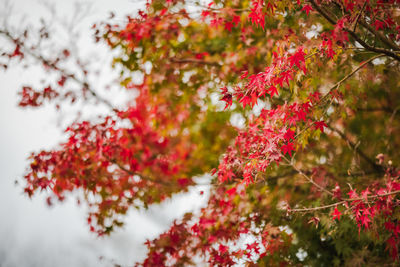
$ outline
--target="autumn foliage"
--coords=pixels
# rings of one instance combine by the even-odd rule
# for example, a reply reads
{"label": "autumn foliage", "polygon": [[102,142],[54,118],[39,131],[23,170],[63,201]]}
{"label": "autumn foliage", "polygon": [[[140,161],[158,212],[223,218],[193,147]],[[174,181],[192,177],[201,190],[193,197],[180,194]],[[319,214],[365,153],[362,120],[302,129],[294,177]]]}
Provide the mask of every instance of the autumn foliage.
{"label": "autumn foliage", "polygon": [[[21,107],[37,107],[49,102],[64,105],[68,102],[95,100],[109,109],[109,114],[92,121],[77,121],[65,130],[69,138],[53,150],[34,153],[31,157],[31,164],[25,176],[25,191],[29,196],[45,190],[51,204],[53,199],[63,200],[71,191],[79,191],[90,210],[87,220],[91,231],[103,236],[123,224],[123,215],[132,207],[143,208],[163,201],[198,184],[196,177],[211,173],[209,204],[198,214],[188,213],[157,238],[147,242],[148,255],[138,266],[178,266],[195,265],[205,262],[212,266],[231,266],[237,264],[268,266],[367,266],[397,265],[399,261],[400,229],[399,214],[400,171],[397,165],[400,159],[399,115],[400,99],[400,1],[295,0],[267,1],[260,0],[199,2],[174,0],[164,1],[148,1],[143,10],[119,24],[103,22],[93,26],[96,42],[104,42],[118,54],[114,59],[114,65],[121,68],[120,90],[136,93],[124,106],[114,106],[81,77],[68,70],[62,63],[71,56],[67,47],[54,58],[45,58],[36,47],[27,46],[28,34],[15,36],[4,28],[0,33],[14,44],[14,49],[2,55],[7,61],[5,68],[14,61],[22,62],[30,56],[58,77],[42,88],[23,87],[19,93]],[[137,71],[144,76],[140,84],[132,78]],[[79,90],[69,89],[68,83],[79,84]]]}

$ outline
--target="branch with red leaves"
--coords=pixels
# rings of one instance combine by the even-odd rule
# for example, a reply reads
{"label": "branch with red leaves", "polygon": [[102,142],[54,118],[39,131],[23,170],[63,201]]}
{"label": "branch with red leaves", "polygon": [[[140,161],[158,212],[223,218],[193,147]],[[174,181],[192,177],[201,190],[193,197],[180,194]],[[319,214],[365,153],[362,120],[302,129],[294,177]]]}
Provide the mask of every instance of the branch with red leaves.
{"label": "branch with red leaves", "polygon": [[18,50],[21,55],[26,54],[37,60],[39,64],[45,67],[53,70],[63,78],[58,82],[60,86],[63,86],[67,79],[73,80],[82,86],[82,91],[87,91],[98,101],[104,104],[112,110],[116,111],[115,107],[106,99],[98,95],[98,93],[90,86],[88,82],[79,78],[74,74],[63,68],[57,65],[57,61],[52,61],[46,58],[42,55],[37,52],[30,49],[22,42],[17,38],[13,37],[9,31],[0,29],[0,34],[8,38],[11,42],[15,44]]}
{"label": "branch with red leaves", "polygon": [[[345,27],[342,27],[342,31],[343,30],[347,32],[362,46],[366,49],[373,52],[380,53],[384,54],[398,61],[400,61],[400,56],[397,52],[390,50],[382,48],[372,46],[367,43],[362,39],[358,35],[357,33],[350,29]],[[322,5],[318,4],[313,0],[309,0],[314,9],[330,22],[333,26],[338,24],[333,15],[329,13],[329,11],[323,8]],[[395,46],[396,50],[396,51],[400,48],[397,46]],[[375,36],[380,36],[380,33]],[[377,34],[374,32],[373,30],[374,34]]]}
{"label": "branch with red leaves", "polygon": [[367,200],[371,199],[372,200],[383,197],[393,195],[399,194],[400,190],[396,190],[398,191],[394,191],[382,194],[367,196],[367,199],[363,197],[352,198],[346,199],[341,201],[326,205],[316,207],[304,208],[294,208],[296,209],[288,208],[289,213],[290,212],[311,212],[319,210],[326,209],[334,207],[348,203],[348,202],[357,201],[363,200],[363,201]]}

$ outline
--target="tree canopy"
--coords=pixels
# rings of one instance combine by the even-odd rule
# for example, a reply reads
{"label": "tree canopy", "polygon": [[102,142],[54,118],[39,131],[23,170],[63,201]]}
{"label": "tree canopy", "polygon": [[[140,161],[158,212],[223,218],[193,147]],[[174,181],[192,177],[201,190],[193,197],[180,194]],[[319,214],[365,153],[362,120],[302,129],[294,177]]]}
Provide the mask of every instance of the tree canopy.
{"label": "tree canopy", "polygon": [[[49,201],[60,200],[77,190],[89,208],[87,221],[91,231],[103,236],[124,224],[124,216],[130,207],[145,208],[199,185],[198,177],[210,173],[210,196],[206,207],[197,214],[187,213],[156,239],[147,241],[148,255],[138,266],[182,266],[206,263],[212,266],[231,266],[237,264],[252,266],[368,266],[397,265],[400,238],[399,205],[400,119],[400,0],[295,0],[212,1],[154,0],[147,2],[143,10],[116,25],[106,21],[93,25],[95,41],[105,42],[115,55],[112,65],[120,69],[119,90],[133,92],[124,106],[115,106],[85,79],[88,72],[83,66],[78,74],[68,68],[70,53],[68,47],[53,55],[46,55],[39,47],[27,44],[33,33],[25,32],[17,34],[6,28],[0,30],[0,34],[13,43],[13,49],[2,53],[2,65],[6,70],[12,62],[23,62],[33,59],[54,75],[42,89],[24,85],[19,94],[20,107],[37,107],[53,102],[59,107],[70,102],[95,100],[108,108],[109,113],[91,121],[77,120],[65,130],[69,137],[56,148],[31,154],[31,163],[25,175],[25,193],[30,196],[45,190]],[[46,38],[46,29],[40,29],[39,38]]]}

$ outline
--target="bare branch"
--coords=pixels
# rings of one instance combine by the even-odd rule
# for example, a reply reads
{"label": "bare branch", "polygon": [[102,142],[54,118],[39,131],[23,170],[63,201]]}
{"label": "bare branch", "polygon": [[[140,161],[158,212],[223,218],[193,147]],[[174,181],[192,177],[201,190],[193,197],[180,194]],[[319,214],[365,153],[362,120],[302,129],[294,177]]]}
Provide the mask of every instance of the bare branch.
{"label": "bare branch", "polygon": [[209,65],[216,66],[221,67],[219,66],[221,65],[216,62],[211,62],[203,60],[191,58],[170,58],[170,61],[174,63],[191,63],[205,65]]}
{"label": "bare branch", "polygon": [[357,25],[362,14],[363,13],[367,3],[367,1],[365,1],[362,8],[359,12],[357,16],[355,22],[354,20],[353,30],[355,33]]}
{"label": "bare branch", "polygon": [[333,195],[333,193],[328,190],[315,182],[312,178],[307,175],[301,170],[294,165],[294,163],[285,157],[283,157],[294,170],[295,170],[301,175],[320,190],[330,195]]}
{"label": "bare branch", "polygon": [[358,145],[354,144],[345,134],[338,129],[334,127],[329,124],[327,124],[328,128],[337,133],[342,139],[346,141],[349,146],[369,164],[378,172],[382,173],[385,171],[384,170],[381,165],[376,164],[374,160],[373,160],[364,152],[360,149]]}

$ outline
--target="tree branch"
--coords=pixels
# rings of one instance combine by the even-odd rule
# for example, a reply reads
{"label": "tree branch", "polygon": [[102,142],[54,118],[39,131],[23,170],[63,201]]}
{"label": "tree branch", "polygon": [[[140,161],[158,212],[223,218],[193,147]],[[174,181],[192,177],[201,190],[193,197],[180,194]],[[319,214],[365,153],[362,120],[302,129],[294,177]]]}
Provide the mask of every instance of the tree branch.
{"label": "tree branch", "polygon": [[90,86],[87,81],[77,78],[75,74],[69,72],[65,69],[59,67],[56,63],[52,62],[48,59],[47,59],[42,55],[34,53],[33,51],[25,46],[24,43],[13,37],[10,32],[0,29],[0,34],[1,34],[20,47],[25,54],[27,54],[44,65],[60,73],[65,77],[73,80],[79,84],[83,86],[83,88],[89,92],[93,97],[107,106],[112,110],[116,111],[117,109],[106,99],[98,95]]}
{"label": "tree branch", "polygon": [[365,1],[362,8],[359,12],[357,16],[355,22],[354,20],[353,30],[355,33],[357,25],[362,14],[363,13],[367,3],[367,1]]}
{"label": "tree branch", "polygon": [[315,182],[312,178],[307,175],[301,170],[294,165],[292,161],[291,161],[285,157],[283,157],[288,163],[291,167],[301,175],[306,178],[306,179],[320,190],[327,193],[327,194],[332,195],[334,194],[328,190]]}
{"label": "tree branch", "polygon": [[221,65],[216,62],[212,62],[198,59],[190,58],[176,58],[172,57],[174,58],[170,58],[170,61],[174,63],[184,64],[185,63],[191,63],[205,65],[217,66],[220,67]]}
{"label": "tree branch", "polygon": [[[352,30],[347,28],[343,28],[343,30],[347,32],[361,45],[366,49],[373,52],[380,53],[384,54],[400,62],[400,55],[390,50],[374,47],[368,44],[363,40]],[[324,9],[315,2],[315,0],[309,0],[314,9],[319,13],[332,24],[336,26],[336,20]]]}
{"label": "tree branch", "polygon": [[142,179],[145,180],[155,183],[163,185],[172,185],[163,181],[155,179],[151,177],[145,176],[139,173],[135,172],[132,171],[126,168],[121,164],[116,161],[117,160],[107,158],[109,161],[117,166],[118,166],[118,168],[130,175],[133,176],[137,175],[138,176]]}
{"label": "tree branch", "polygon": [[[307,208],[294,209],[290,209],[289,211],[294,212],[310,212],[318,210],[330,208],[335,206],[343,204],[347,202],[357,201],[361,200],[365,200],[365,198],[361,197],[357,197],[359,198],[347,199],[331,204],[322,206]],[[396,190],[398,191],[387,192],[389,193],[375,195],[365,197],[368,199],[374,199],[387,196],[396,194],[400,193],[400,190]]]}
{"label": "tree branch", "polygon": [[[125,167],[121,164],[116,161],[115,159],[111,159],[106,156],[105,156],[107,160],[114,164],[121,170],[132,176],[136,175],[140,177],[141,179],[158,184],[166,186],[168,186],[177,185],[171,183],[156,179],[152,177],[148,176],[146,176],[140,173],[134,172]],[[191,186],[208,186],[215,185],[212,183],[196,183],[194,184],[189,185]]]}
{"label": "tree branch", "polygon": [[328,93],[325,94],[321,99],[317,105],[318,105],[323,102],[324,98],[325,100],[333,90],[338,87],[345,81],[355,74],[358,71],[362,68],[367,64],[378,58],[385,56],[385,54],[380,54],[370,58],[362,63],[356,68],[339,81],[329,89]]}
{"label": "tree branch", "polygon": [[[399,51],[400,49],[394,42],[385,36],[382,32],[378,31],[364,20],[365,19],[361,19],[362,15],[367,3],[367,1],[365,1],[362,8],[358,14],[358,15],[354,23],[353,30],[351,31],[356,32],[356,28],[358,22],[359,23],[371,33],[377,37],[388,47],[394,50],[395,51]],[[335,1],[336,4],[340,6],[344,9],[342,3]]]}
{"label": "tree branch", "polygon": [[367,23],[362,19],[361,19],[359,23],[363,26],[369,31],[376,36],[385,44],[390,48],[394,50],[395,51],[400,51],[400,48],[392,41],[384,36],[381,32],[374,29],[371,25]]}
{"label": "tree branch", "polygon": [[329,129],[337,133],[342,139],[346,141],[353,150],[359,155],[378,172],[381,173],[385,172],[384,171],[383,167],[375,163],[375,161],[373,160],[355,144],[350,140],[347,137],[344,133],[332,126],[328,123],[327,125]]}

